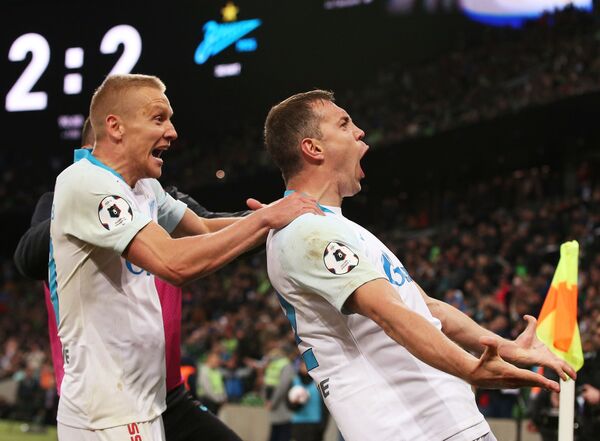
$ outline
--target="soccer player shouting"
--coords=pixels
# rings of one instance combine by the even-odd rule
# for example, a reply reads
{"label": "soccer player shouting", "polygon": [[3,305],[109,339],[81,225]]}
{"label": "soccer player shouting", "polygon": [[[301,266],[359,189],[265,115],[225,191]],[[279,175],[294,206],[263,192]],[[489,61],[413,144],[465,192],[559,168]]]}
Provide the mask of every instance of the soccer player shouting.
{"label": "soccer player shouting", "polygon": [[[478,409],[470,385],[491,388],[509,388],[535,385],[558,391],[558,384],[530,371],[518,368],[511,364],[551,366],[562,376],[575,376],[574,370],[550,353],[534,336],[534,318],[523,335],[513,342],[505,340],[482,328],[456,309],[425,295],[396,256],[370,232],[343,216],[341,206],[343,198],[359,193],[364,174],[359,162],[369,147],[363,142],[364,132],[356,126],[346,111],[336,105],[330,92],[317,90],[290,97],[272,108],[265,122],[265,144],[283,175],[289,193],[310,195],[318,200],[326,216],[303,215],[284,228],[272,230],[267,241],[268,274],[295,333],[298,345],[311,376],[318,384],[325,402],[347,441],[443,441],[496,440]],[[462,348],[481,354],[478,359]]]}

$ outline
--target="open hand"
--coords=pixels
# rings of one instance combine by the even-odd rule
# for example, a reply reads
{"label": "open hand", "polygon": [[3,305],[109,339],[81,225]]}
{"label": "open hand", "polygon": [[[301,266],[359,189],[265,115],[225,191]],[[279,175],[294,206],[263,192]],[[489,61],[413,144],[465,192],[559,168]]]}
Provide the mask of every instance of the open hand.
{"label": "open hand", "polygon": [[527,387],[530,386],[538,386],[556,392],[561,391],[558,383],[528,370],[518,368],[503,360],[498,353],[500,341],[497,337],[481,337],[479,341],[481,345],[485,346],[485,350],[481,356],[477,365],[474,370],[470,373],[469,378],[471,384],[484,388],[495,389]]}
{"label": "open hand", "polygon": [[278,229],[284,227],[299,216],[307,213],[311,213],[319,215],[323,215],[322,211],[319,207],[316,199],[307,196],[297,192],[276,201],[270,204],[266,205],[255,199],[251,198],[247,200],[247,204],[250,209],[257,211],[263,216],[267,225],[272,229]]}
{"label": "open hand", "polygon": [[504,358],[510,362],[522,366],[543,366],[553,369],[564,381],[569,378],[576,379],[576,372],[570,365],[551,352],[538,338],[536,334],[537,320],[533,317],[525,314],[524,318],[528,323],[526,328],[517,338],[514,342],[502,343],[499,348],[499,354]]}

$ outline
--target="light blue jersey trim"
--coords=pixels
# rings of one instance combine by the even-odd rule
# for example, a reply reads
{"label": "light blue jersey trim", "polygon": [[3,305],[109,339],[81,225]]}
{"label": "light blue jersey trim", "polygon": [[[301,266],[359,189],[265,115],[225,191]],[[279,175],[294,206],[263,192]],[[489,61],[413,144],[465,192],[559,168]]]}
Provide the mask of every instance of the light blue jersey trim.
{"label": "light blue jersey trim", "polygon": [[82,159],[86,159],[95,165],[108,171],[123,181],[126,182],[122,176],[117,172],[113,169],[109,167],[93,156],[91,149],[76,149],[74,152],[74,162],[77,162]]}
{"label": "light blue jersey trim", "polygon": [[296,345],[302,342],[302,341],[298,335],[297,328],[296,313],[294,307],[285,299],[280,294],[276,292],[276,294],[280,303],[284,309],[287,317],[294,331]]}
{"label": "light blue jersey trim", "polygon": [[302,352],[302,357],[306,365],[307,369],[308,373],[309,372],[319,366],[319,364],[314,353],[312,348],[310,348],[303,353]]}
{"label": "light blue jersey trim", "polygon": [[50,296],[53,307],[55,313],[55,317],[57,326],[59,325],[60,318],[59,317],[59,302],[58,295],[57,276],[56,265],[55,260],[53,254],[53,246],[52,239],[50,239],[49,264],[49,282]]}
{"label": "light blue jersey trim", "polygon": [[[318,205],[319,207],[323,212],[328,213],[335,214],[333,211],[319,204]],[[290,195],[296,191],[294,190],[286,190],[284,193],[284,197],[286,197]]]}

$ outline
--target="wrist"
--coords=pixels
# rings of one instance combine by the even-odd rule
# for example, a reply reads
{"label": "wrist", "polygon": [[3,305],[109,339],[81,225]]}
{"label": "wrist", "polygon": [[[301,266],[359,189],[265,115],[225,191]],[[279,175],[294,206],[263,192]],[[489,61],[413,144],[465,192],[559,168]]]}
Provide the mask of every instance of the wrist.
{"label": "wrist", "polygon": [[518,355],[519,348],[514,341],[511,341],[504,338],[498,338],[499,341],[498,346],[498,355],[502,358],[508,361],[517,361],[516,359]]}
{"label": "wrist", "polygon": [[456,364],[458,368],[458,373],[454,375],[473,385],[477,382],[480,362],[480,360],[468,353],[466,353],[463,363]]}
{"label": "wrist", "polygon": [[264,208],[259,210],[252,213],[248,218],[253,218],[258,224],[259,229],[269,229],[271,228],[269,222],[269,215],[268,211]]}

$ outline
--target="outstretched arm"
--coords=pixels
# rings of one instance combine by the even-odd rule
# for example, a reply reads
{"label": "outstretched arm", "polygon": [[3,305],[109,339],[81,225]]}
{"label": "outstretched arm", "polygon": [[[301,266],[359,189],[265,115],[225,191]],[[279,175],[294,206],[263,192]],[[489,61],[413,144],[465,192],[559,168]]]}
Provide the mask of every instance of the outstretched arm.
{"label": "outstretched arm", "polygon": [[431,298],[419,287],[421,293],[432,315],[440,320],[442,324],[442,330],[446,336],[467,350],[480,354],[486,349],[480,342],[481,337],[491,338],[497,340],[498,352],[500,356],[511,363],[521,366],[543,366],[553,369],[563,380],[567,377],[576,378],[576,371],[564,361],[555,356],[535,335],[536,319],[528,315],[524,317],[528,324],[524,332],[514,341],[507,340],[480,326],[469,317],[454,307],[444,302]]}
{"label": "outstretched arm", "polygon": [[520,369],[502,360],[498,353],[498,339],[487,336],[481,337],[478,341],[478,346],[485,348],[481,357],[477,359],[453,342],[423,317],[406,307],[392,286],[385,279],[377,279],[366,283],[357,289],[346,302],[345,307],[352,311],[370,318],[378,324],[390,337],[403,346],[414,356],[433,367],[463,379],[473,385],[486,388],[509,388],[529,386],[538,386],[555,391],[559,390],[558,383],[527,370]]}
{"label": "outstretched arm", "polygon": [[246,251],[264,242],[270,229],[282,228],[297,217],[305,213],[323,214],[313,199],[298,195],[292,195],[276,202],[216,232],[174,239],[156,223],[151,222],[141,229],[131,241],[123,255],[130,262],[175,285],[180,285],[213,272]]}

